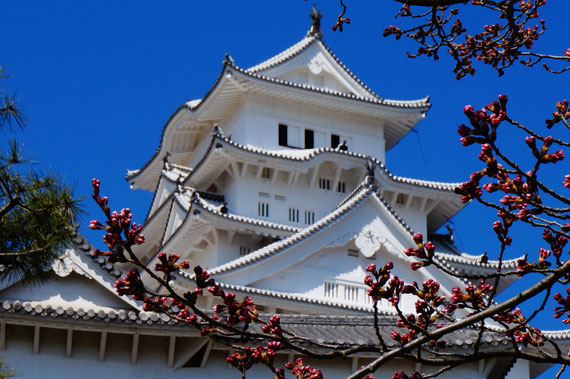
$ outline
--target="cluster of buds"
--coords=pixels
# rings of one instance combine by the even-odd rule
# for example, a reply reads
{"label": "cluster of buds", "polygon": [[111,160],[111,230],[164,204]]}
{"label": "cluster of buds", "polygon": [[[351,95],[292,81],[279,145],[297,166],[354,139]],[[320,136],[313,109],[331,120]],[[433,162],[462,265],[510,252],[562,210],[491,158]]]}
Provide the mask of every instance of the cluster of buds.
{"label": "cluster of buds", "polygon": [[471,126],[461,125],[458,128],[458,133],[461,137],[460,141],[465,147],[475,143],[481,144],[481,151],[479,155],[479,159],[486,164],[485,168],[472,174],[469,181],[464,183],[455,189],[456,193],[462,195],[462,202],[466,203],[472,199],[478,198],[483,194],[479,184],[481,179],[485,176],[498,179],[498,183],[487,184],[483,187],[490,192],[494,192],[507,186],[510,185],[510,180],[502,166],[493,155],[493,150],[490,144],[496,140],[497,136],[497,128],[502,121],[508,119],[507,112],[507,107],[508,97],[505,95],[499,95],[498,101],[496,100],[481,110],[475,112],[471,105],[467,105],[464,109],[464,113],[469,119]]}
{"label": "cluster of buds", "polygon": [[304,365],[302,358],[297,358],[294,364],[288,361],[285,366],[293,374],[295,378],[300,379],[323,379],[324,377],[321,370],[312,368],[310,365]]}
{"label": "cluster of buds", "polygon": [[[565,100],[557,102],[556,107],[557,111],[553,112],[553,118],[545,121],[547,128],[552,128],[556,124],[562,121],[566,121],[566,120],[570,119],[569,101],[566,98]],[[567,49],[564,54],[570,58],[570,49]]]}
{"label": "cluster of buds", "polygon": [[214,278],[210,278],[210,274],[205,270],[203,270],[201,266],[198,265],[194,267],[195,279],[194,279],[198,288],[202,289],[205,288],[216,285],[215,284]]}
{"label": "cluster of buds", "polygon": [[270,334],[280,336],[282,335],[282,330],[280,324],[280,317],[277,315],[273,315],[270,319],[268,324],[267,324],[262,327],[262,332]]}
{"label": "cluster of buds", "polygon": [[492,291],[494,286],[485,283],[482,279],[477,287],[469,285],[465,288],[465,292],[461,291],[460,287],[454,287],[452,290],[452,295],[450,299],[452,303],[458,308],[471,308],[477,310],[479,310],[485,306],[485,303],[483,299],[484,295]]}
{"label": "cluster of buds", "polygon": [[401,371],[393,373],[392,379],[419,379],[424,378],[424,375],[416,371],[414,371],[409,375],[407,375],[402,369]]}
{"label": "cluster of buds", "polygon": [[539,258],[538,262],[534,263],[528,262],[526,256],[524,258],[517,260],[517,269],[519,272],[516,276],[522,276],[525,274],[534,270],[541,270],[546,269],[551,266],[551,262],[547,261],[547,258],[551,255],[551,251],[540,247],[539,252]]}
{"label": "cluster of buds", "polygon": [[553,296],[554,300],[558,302],[561,306],[553,308],[555,312],[554,317],[558,319],[566,313],[566,318],[561,321],[566,324],[570,323],[570,288],[567,289],[567,295],[565,299],[560,293],[557,293]]}
{"label": "cluster of buds", "polygon": [[234,326],[241,323],[245,323],[246,325],[258,319],[258,313],[256,306],[251,298],[245,297],[241,302],[237,301],[235,293],[231,292],[226,292],[217,285],[214,285],[208,288],[208,291],[214,295],[221,298],[224,304],[219,304],[213,307],[216,314],[216,318],[222,316],[225,323],[230,326]]}
{"label": "cluster of buds", "polygon": [[159,263],[155,264],[155,271],[163,272],[168,275],[181,269],[189,269],[189,261],[185,260],[179,263],[177,263],[180,257],[177,253],[167,255],[165,252],[161,252],[158,256]]}
{"label": "cluster of buds", "polygon": [[502,217],[500,221],[495,221],[492,226],[493,229],[496,234],[498,239],[501,244],[508,246],[512,243],[512,237],[508,236],[508,232],[513,223],[516,219],[510,214],[502,211],[498,211],[498,217]]}
{"label": "cluster of buds", "polygon": [[545,342],[545,339],[540,330],[532,327],[527,326],[522,330],[518,330],[514,331],[515,340],[517,343],[521,343],[525,345],[531,345],[537,347],[543,346]]}
{"label": "cluster of buds", "polygon": [[403,287],[401,293],[409,293],[415,295],[418,299],[415,304],[416,313],[418,314],[418,323],[421,327],[426,328],[437,320],[443,316],[436,310],[441,306],[444,306],[446,302],[446,297],[439,295],[440,284],[437,280],[429,279],[422,283],[421,289],[416,282],[412,282],[412,284]]}
{"label": "cluster of buds", "polygon": [[[417,316],[413,314],[407,316],[405,320],[399,319],[397,325],[400,327],[408,327],[408,334],[401,335],[396,332],[392,332],[392,338],[402,344],[409,342],[414,338],[417,328],[426,329],[430,326],[435,324],[445,313],[445,309],[440,312],[438,308],[446,305],[446,296],[439,296],[440,283],[432,279],[423,282],[420,288],[415,281],[410,285],[403,286],[401,293],[415,295],[418,299],[415,304],[415,309]],[[446,344],[442,342],[430,341],[437,347],[442,347]],[[441,327],[440,323],[435,327]]]}
{"label": "cluster of buds", "polygon": [[507,95],[499,95],[499,101],[487,106],[498,112],[490,116],[487,111],[488,107],[477,111],[475,111],[471,105],[468,105],[463,108],[463,111],[469,120],[471,127],[462,124],[457,128],[457,132],[461,137],[460,141],[463,146],[468,146],[477,143],[482,144],[488,141],[492,142],[496,139],[497,133],[497,128],[502,120],[507,119],[506,107],[508,99]]}
{"label": "cluster of buds", "polygon": [[145,288],[140,276],[138,269],[134,268],[128,272],[126,276],[116,281],[114,286],[119,296],[127,295],[132,297],[133,299],[143,301],[147,298]]}
{"label": "cluster of buds", "polygon": [[[397,331],[391,331],[391,338],[402,345],[404,345],[410,342],[414,339],[416,334],[416,330],[409,326],[408,332],[404,334],[401,334]],[[410,324],[415,324],[415,315],[408,315],[407,320]],[[402,320],[398,320],[397,326],[403,327],[407,327],[409,324],[404,323]]]}
{"label": "cluster of buds", "polygon": [[416,233],[413,237],[414,242],[416,243],[417,247],[416,249],[410,247],[403,253],[407,256],[413,256],[421,260],[420,262],[411,262],[411,269],[415,271],[422,267],[426,267],[432,264],[433,257],[435,252],[435,245],[431,242],[424,243],[423,239],[423,235],[420,233]]}
{"label": "cluster of buds", "polygon": [[198,317],[195,313],[190,313],[185,307],[178,312],[177,319],[190,323],[190,324],[197,325]]}
{"label": "cluster of buds", "polygon": [[393,267],[393,262],[388,262],[379,271],[373,263],[367,266],[366,270],[369,274],[366,275],[364,282],[369,287],[367,291],[368,296],[370,296],[375,303],[384,298],[394,305],[397,305],[399,301],[399,295],[404,282],[400,280],[395,276],[391,278],[390,272]]}
{"label": "cluster of buds", "polygon": [[245,372],[255,364],[260,363],[266,364],[266,365],[271,367],[273,365],[276,354],[276,352],[281,346],[280,342],[276,341],[270,341],[266,349],[260,345],[254,348],[248,347],[243,347],[240,352],[237,352],[227,357],[226,361],[241,372]]}
{"label": "cluster of buds", "polygon": [[544,229],[543,234],[543,239],[549,244],[552,251],[553,256],[556,257],[557,261],[558,261],[563,251],[563,249],[566,245],[568,241],[566,237],[559,233],[556,233],[554,236],[548,229]]}
{"label": "cluster of buds", "polygon": [[383,36],[386,37],[392,35],[394,35],[397,41],[398,40],[401,38],[401,37],[403,33],[401,29],[395,26],[391,25],[389,27],[384,29],[383,32]]}
{"label": "cluster of buds", "polygon": [[502,313],[499,313],[493,316],[493,319],[497,321],[509,324],[517,323],[522,325],[525,321],[526,319],[522,314],[521,310],[519,308],[515,308],[517,309],[510,311],[506,311]]}
{"label": "cluster of buds", "polygon": [[350,18],[339,17],[336,23],[333,25],[332,30],[335,31],[337,30],[341,32],[343,31],[343,25],[346,24],[350,24],[351,20]]}
{"label": "cluster of buds", "polygon": [[100,194],[100,185],[101,183],[99,179],[94,178],[92,181],[93,192],[92,196],[98,205],[102,208],[103,212],[107,215],[109,214],[110,210],[108,206],[108,197],[101,197]]}
{"label": "cluster of buds", "polygon": [[[483,31],[472,36],[467,35],[465,42],[460,44],[452,43],[453,46],[458,55],[466,58],[471,57],[490,65],[498,71],[499,75],[503,75],[504,71],[503,68],[511,65],[516,59],[517,55],[516,51],[523,48],[531,49],[534,43],[545,30],[545,24],[544,20],[540,20],[540,29],[538,24],[531,26],[525,26],[528,20],[539,17],[538,8],[543,5],[544,0],[538,0],[536,1],[520,1],[521,6],[519,10],[520,16],[512,15],[512,22],[509,22],[504,25],[499,24],[485,25]],[[458,79],[471,72],[472,68],[459,61],[454,71],[457,75]],[[482,1],[472,1],[477,5],[485,5]],[[501,13],[499,18],[508,18],[506,13]]]}
{"label": "cluster of buds", "polygon": [[564,155],[562,150],[558,150],[552,153],[548,154],[548,151],[553,142],[553,137],[549,136],[544,138],[542,147],[539,150],[536,145],[536,138],[533,136],[528,136],[525,141],[531,150],[533,155],[536,157],[539,162],[544,163],[556,163],[564,159]]}
{"label": "cluster of buds", "polygon": [[94,178],[92,181],[93,192],[92,196],[104,213],[107,219],[106,225],[96,220],[91,221],[89,227],[94,230],[103,230],[107,233],[103,236],[103,240],[107,245],[110,250],[104,252],[97,249],[92,254],[96,256],[105,256],[109,262],[113,263],[118,262],[126,262],[125,249],[135,245],[143,244],[145,241],[142,231],[142,225],[138,225],[132,221],[132,214],[129,208],[125,208],[119,212],[115,211],[111,213],[108,204],[108,197],[100,197],[100,180]]}
{"label": "cluster of buds", "polygon": [[418,284],[414,281],[411,285],[407,285],[403,286],[401,293],[407,293],[412,294],[429,303],[436,307],[440,305],[444,302],[445,298],[444,296],[439,296],[438,293],[440,287],[440,283],[432,279],[428,279],[422,283],[422,288],[419,288]]}
{"label": "cluster of buds", "polygon": [[180,302],[172,300],[171,298],[163,296],[155,296],[151,297],[147,297],[144,302],[143,309],[145,311],[162,312],[166,312],[174,307],[183,308],[183,306]]}

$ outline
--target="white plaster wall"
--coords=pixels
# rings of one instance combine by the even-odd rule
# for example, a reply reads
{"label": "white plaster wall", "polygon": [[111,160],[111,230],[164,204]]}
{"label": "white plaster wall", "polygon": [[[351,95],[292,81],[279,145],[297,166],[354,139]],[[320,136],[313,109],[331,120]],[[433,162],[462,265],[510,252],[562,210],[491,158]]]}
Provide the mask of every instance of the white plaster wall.
{"label": "white plaster wall", "polygon": [[[342,178],[346,183],[346,189],[345,193],[336,192],[336,188],[325,190],[315,187],[309,188],[309,174],[302,174],[294,187],[287,186],[287,176],[283,172],[274,183],[269,179],[256,179],[253,167],[244,178],[237,178],[228,184],[224,193],[230,212],[245,216],[298,227],[306,227],[304,215],[305,210],[315,212],[315,221],[325,216],[337,207],[340,202],[346,198],[356,185],[356,181]],[[259,217],[258,212],[258,204],[261,201],[269,204],[269,217]],[[299,210],[299,222],[289,221],[289,206]],[[329,178],[332,186],[333,175],[324,172],[318,176]]]}
{"label": "white plaster wall", "polygon": [[525,360],[519,359],[511,369],[507,375],[506,375],[505,379],[527,379],[531,377],[529,375],[530,371],[529,366],[529,362]]}
{"label": "white plaster wall", "polygon": [[[75,337],[75,347],[71,358],[65,358],[65,331],[58,333],[44,334],[46,341],[42,342],[39,354],[33,354],[30,336],[24,339],[8,341],[7,348],[2,354],[7,364],[16,370],[24,378],[63,379],[95,379],[106,378],[141,379],[172,378],[202,378],[233,379],[240,378],[241,374],[234,368],[225,363],[226,352],[213,351],[205,368],[181,368],[177,370],[166,366],[166,337],[162,343],[156,339],[153,344],[141,344],[145,336],[141,338],[140,354],[136,364],[129,363],[130,351],[128,344],[118,341],[109,347],[105,361],[97,361],[98,334],[93,332],[93,336],[81,336],[81,341]],[[346,378],[351,372],[351,359],[319,360],[305,358],[304,363],[321,369],[326,379],[337,379]],[[377,378],[390,378],[394,372],[402,369],[409,373],[415,369],[413,363],[402,361],[394,361],[385,365],[373,375]],[[475,365],[464,365],[437,377],[452,379],[459,377],[463,379],[479,379],[484,377],[477,372]],[[247,379],[265,379],[273,376],[264,365],[257,365],[247,372]],[[285,356],[279,355],[276,360],[277,367],[284,367]],[[367,362],[372,359],[359,359],[358,366]]]}
{"label": "white plaster wall", "polygon": [[412,229],[416,233],[421,233],[425,236],[427,236],[427,218],[425,213],[420,212],[419,207],[419,200],[416,198],[414,198],[410,207],[407,209],[405,205],[393,204],[392,207],[396,212]]}
{"label": "white plaster wall", "polygon": [[155,194],[149,215],[152,215],[164,202],[168,197],[176,188],[176,183],[171,182],[171,181],[164,178],[164,176],[161,176],[158,187]]}
{"label": "white plaster wall", "polygon": [[249,96],[232,118],[222,123],[226,135],[231,134],[234,141],[250,146],[270,150],[281,150],[285,148],[278,145],[278,124],[282,123],[301,128],[301,142],[303,142],[304,128],[326,133],[326,147],[330,147],[330,134],[336,134],[347,137],[351,139],[351,151],[373,156],[383,161],[385,157],[385,142],[383,136],[383,127],[380,120],[367,119],[342,112],[337,112],[321,109],[298,103],[274,99],[267,97]]}

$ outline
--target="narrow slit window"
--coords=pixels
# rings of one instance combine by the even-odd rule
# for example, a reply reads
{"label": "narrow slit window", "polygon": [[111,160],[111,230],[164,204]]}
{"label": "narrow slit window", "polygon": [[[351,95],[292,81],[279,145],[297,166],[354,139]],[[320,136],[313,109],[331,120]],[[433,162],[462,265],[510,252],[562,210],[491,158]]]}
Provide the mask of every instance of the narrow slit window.
{"label": "narrow slit window", "polygon": [[346,191],[346,183],[343,181],[339,181],[337,187],[337,192],[341,193],[345,193]]}
{"label": "narrow slit window", "polygon": [[309,225],[314,223],[315,216],[315,212],[313,211],[305,211],[305,224]]}
{"label": "narrow slit window", "polygon": [[340,142],[340,136],[335,134],[331,134],[331,148],[337,148],[339,146]]}
{"label": "narrow slit window", "polygon": [[278,135],[278,144],[281,146],[288,146],[287,134],[287,125],[283,124],[279,124]]}
{"label": "narrow slit window", "polygon": [[309,129],[305,129],[305,148],[308,149],[314,148],[315,144],[314,143],[314,131]]}
{"label": "narrow slit window", "polygon": [[299,222],[299,209],[293,208],[289,208],[289,221],[292,222]]}

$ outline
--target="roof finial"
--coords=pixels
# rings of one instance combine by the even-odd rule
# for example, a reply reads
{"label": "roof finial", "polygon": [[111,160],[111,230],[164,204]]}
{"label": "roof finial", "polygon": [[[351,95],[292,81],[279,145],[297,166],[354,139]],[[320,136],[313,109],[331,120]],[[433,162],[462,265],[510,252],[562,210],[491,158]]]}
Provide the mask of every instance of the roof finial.
{"label": "roof finial", "polygon": [[321,12],[319,12],[316,8],[315,3],[312,8],[310,13],[310,17],[312,21],[310,28],[307,34],[307,37],[314,37],[319,39],[323,38],[323,35],[321,29],[321,23],[320,23],[322,16]]}
{"label": "roof finial", "polygon": [[367,173],[364,180],[365,184],[369,186],[374,186],[375,180],[375,174],[376,164],[372,158],[369,158],[366,163],[365,168],[366,166],[366,171]]}

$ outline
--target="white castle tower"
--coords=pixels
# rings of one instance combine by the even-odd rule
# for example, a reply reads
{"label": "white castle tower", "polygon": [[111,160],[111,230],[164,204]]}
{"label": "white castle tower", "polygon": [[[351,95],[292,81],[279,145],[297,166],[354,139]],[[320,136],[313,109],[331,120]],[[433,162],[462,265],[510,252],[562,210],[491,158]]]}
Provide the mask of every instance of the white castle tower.
{"label": "white castle tower", "polygon": [[[386,154],[425,116],[430,106],[429,99],[399,101],[382,98],[355,76],[323,42],[319,13],[312,9],[310,31],[300,42],[248,70],[240,67],[227,55],[215,84],[201,99],[189,101],[177,109],[164,126],[157,151],[141,169],[127,172],[131,187],[155,192],[143,229],[147,242],[135,250],[145,264],[153,266],[160,251],[177,254],[207,269],[221,286],[241,296],[252,296],[262,313],[281,315],[283,328],[319,341],[348,346],[377,344],[372,317],[372,304],[363,282],[366,266],[373,262],[379,267],[392,260],[395,273],[408,282],[438,279],[445,294],[466,283],[430,266],[413,272],[403,251],[414,245],[412,233],[421,232],[437,244],[436,259],[449,270],[464,273],[491,273],[498,263],[457,251],[450,236],[433,234],[463,206],[453,189],[458,185],[398,177],[387,171]],[[38,286],[5,281],[0,292],[0,347],[7,362],[26,377],[61,378],[139,377],[234,378],[240,374],[225,363],[228,348],[161,314],[143,311],[140,303],[116,295],[113,284],[124,268],[91,256],[92,246],[78,235],[76,243],[53,268],[53,279]],[[462,375],[466,378],[531,378],[548,368],[525,361],[495,358],[460,366],[440,377]],[[326,378],[344,378],[375,356],[363,353],[344,360],[306,362],[323,369]],[[460,351],[474,345],[479,330],[468,329],[447,338],[447,350]],[[389,304],[380,303],[380,327],[388,342],[398,316]],[[396,361],[380,368],[375,377],[390,377],[396,370],[423,370],[412,362]],[[485,333],[481,351],[509,343],[503,332]],[[182,272],[172,285],[180,291],[195,287],[190,274]],[[248,373],[248,378],[267,378],[271,373],[261,365]],[[207,292],[198,304],[208,311],[216,302]],[[550,332],[551,339],[567,344],[569,332]],[[279,351],[278,365],[295,358],[293,351]],[[403,300],[404,311],[412,311],[414,300]],[[503,261],[503,268],[516,268],[516,260]],[[512,282],[504,278],[499,292]]]}

